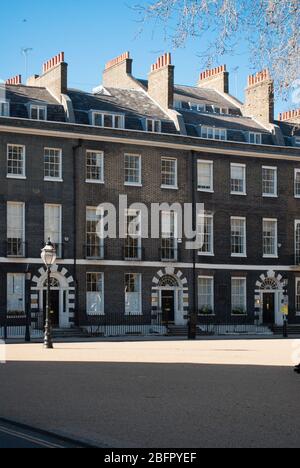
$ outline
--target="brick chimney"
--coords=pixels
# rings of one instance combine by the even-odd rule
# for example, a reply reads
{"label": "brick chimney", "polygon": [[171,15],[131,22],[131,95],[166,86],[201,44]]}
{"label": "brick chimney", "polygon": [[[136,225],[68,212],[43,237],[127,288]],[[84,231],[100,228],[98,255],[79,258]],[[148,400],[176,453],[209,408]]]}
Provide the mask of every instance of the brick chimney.
{"label": "brick chimney", "polygon": [[213,69],[207,70],[201,73],[199,77],[198,86],[200,88],[208,88],[213,89],[222,93],[229,94],[229,74],[227,71],[226,65],[222,65]]}
{"label": "brick chimney", "polygon": [[9,79],[5,81],[5,84],[8,85],[21,85],[22,83],[22,76],[20,75],[16,75],[16,76]]}
{"label": "brick chimney", "polygon": [[254,118],[263,125],[268,126],[274,122],[274,83],[270,75],[269,70],[264,70],[256,74],[248,77],[248,85],[245,91],[245,102],[243,110],[245,115]]}
{"label": "brick chimney", "polygon": [[126,52],[108,62],[107,61],[103,75],[102,83],[104,87],[118,88],[123,89],[141,89],[141,85],[132,75],[132,67],[133,61],[130,57],[130,52]]}
{"label": "brick chimney", "polygon": [[284,122],[300,124],[300,109],[296,109],[298,110],[293,110],[285,112],[279,114],[278,120],[282,122]]}
{"label": "brick chimney", "polygon": [[164,109],[170,109],[173,107],[174,97],[174,67],[171,63],[171,55],[172,54],[168,53],[158,58],[156,63],[152,65],[150,73],[148,79],[148,93],[150,97],[154,100]]}
{"label": "brick chimney", "polygon": [[42,76],[36,75],[28,79],[27,84],[29,86],[45,87],[61,102],[61,94],[67,94],[67,70],[68,66],[64,59],[64,52],[62,52],[43,64],[43,72]]}

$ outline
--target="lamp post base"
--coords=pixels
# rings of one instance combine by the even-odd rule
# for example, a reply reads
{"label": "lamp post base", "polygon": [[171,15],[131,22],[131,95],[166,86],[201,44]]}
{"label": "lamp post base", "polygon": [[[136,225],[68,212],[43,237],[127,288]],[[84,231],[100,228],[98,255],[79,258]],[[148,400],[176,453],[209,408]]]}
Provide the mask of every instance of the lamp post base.
{"label": "lamp post base", "polygon": [[47,349],[53,349],[53,344],[51,334],[51,326],[49,322],[49,320],[46,320],[45,330],[44,339],[44,348]]}

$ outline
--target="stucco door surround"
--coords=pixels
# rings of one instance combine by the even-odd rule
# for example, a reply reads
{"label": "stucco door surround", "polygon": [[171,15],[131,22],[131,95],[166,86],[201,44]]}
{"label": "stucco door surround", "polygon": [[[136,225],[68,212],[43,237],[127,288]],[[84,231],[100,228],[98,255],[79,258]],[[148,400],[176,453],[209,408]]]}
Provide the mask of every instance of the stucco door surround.
{"label": "stucco door surround", "polygon": [[[75,286],[73,277],[68,272],[67,268],[62,268],[56,265],[51,270],[51,278],[56,281],[56,288],[59,292],[59,328],[69,328],[74,324],[75,292]],[[47,282],[47,272],[45,268],[41,268],[36,276],[32,279],[31,296],[31,308],[33,313],[38,312],[42,315],[44,308],[44,297],[45,285]]]}
{"label": "stucco door surround", "polygon": [[274,294],[275,320],[275,325],[282,326],[284,321],[283,315],[281,311],[282,302],[285,288],[287,283],[280,274],[273,271],[269,271],[265,276],[265,274],[261,275],[260,280],[256,284],[257,289],[255,291],[255,307],[259,314],[259,323],[263,325],[263,315],[264,295],[268,293]]}
{"label": "stucco door surround", "polygon": [[154,316],[162,312],[162,303],[163,291],[174,291],[174,303],[175,321],[175,325],[186,325],[189,308],[189,295],[188,282],[181,271],[171,267],[167,267],[159,271],[153,279],[152,290],[152,313]]}

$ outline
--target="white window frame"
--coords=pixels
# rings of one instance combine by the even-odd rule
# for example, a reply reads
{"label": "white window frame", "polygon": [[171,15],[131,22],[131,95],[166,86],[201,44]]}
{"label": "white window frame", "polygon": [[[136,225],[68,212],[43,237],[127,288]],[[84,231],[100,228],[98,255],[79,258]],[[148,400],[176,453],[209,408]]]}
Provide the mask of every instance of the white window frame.
{"label": "white window frame", "polygon": [[[245,217],[231,217],[231,257],[234,258],[247,258],[247,218]],[[232,253],[232,221],[243,221],[244,223],[244,252],[242,253]]]}
{"label": "white window frame", "polygon": [[[251,144],[260,145],[262,144],[262,134],[257,132],[249,132],[248,138],[248,142]],[[253,143],[251,140],[252,136],[253,138]]]}
{"label": "white window frame", "polygon": [[[62,250],[62,205],[58,204],[46,203],[44,205],[44,236],[45,242],[47,242],[49,237],[48,234],[46,236],[46,229],[45,231],[46,223],[46,207],[52,207],[59,208],[59,218],[60,222],[59,229],[59,242],[56,242],[52,239],[50,239],[53,244],[58,245]],[[57,255],[58,259],[63,257],[62,256],[62,252],[57,252]]]}
{"label": "white window frame", "polygon": [[[218,141],[228,141],[228,138],[227,129],[226,129],[219,127],[213,127],[205,125],[202,125],[201,128],[201,138],[208,139],[212,139]],[[224,132],[225,136],[225,138],[216,138],[216,132]],[[209,131],[211,131],[212,129],[212,138],[209,137]],[[206,137],[205,135],[206,133]]]}
{"label": "white window frame", "polygon": [[22,247],[23,251],[23,255],[18,256],[18,257],[23,258],[25,257],[25,250],[26,234],[26,230],[25,211],[25,203],[23,202],[14,202],[8,201],[7,203],[7,231],[6,235],[8,240],[8,221],[9,209],[8,207],[14,205],[19,205],[22,209],[22,237],[19,239],[21,240],[23,245]]}
{"label": "white window frame", "polygon": [[[215,279],[213,276],[209,276],[199,275],[198,278],[198,315],[204,317],[212,317],[216,315],[215,312]],[[210,280],[212,283],[212,294],[211,298],[212,312],[211,314],[204,314],[200,312],[200,291],[199,284],[200,280]]]}
{"label": "white window frame", "polygon": [[[125,115],[112,112],[111,112],[92,111],[92,125],[98,128],[103,128],[120,129],[124,129],[125,127]],[[111,116],[112,118],[112,123],[113,121],[112,127],[106,127],[104,126],[105,116]],[[99,115],[100,117],[101,115],[101,125],[96,125],[95,122],[95,117]],[[116,122],[117,117],[121,119],[121,127],[116,127],[115,121]]]}
{"label": "white window frame", "polygon": [[[7,106],[7,113],[2,114],[1,112],[0,113],[0,117],[10,117],[10,103],[9,101],[4,99],[0,99],[0,106],[1,106],[3,106],[1,105]],[[0,107],[0,112],[1,111],[1,108],[1,107]]]}
{"label": "white window frame", "polygon": [[[86,183],[93,184],[104,184],[105,182],[105,175],[104,173],[105,169],[105,165],[104,152],[102,151],[92,150],[88,149],[87,151],[86,149],[85,162],[85,167],[86,179]],[[88,167],[87,163],[87,159],[89,154],[93,154],[100,155],[101,159],[101,164],[102,178],[100,179],[89,179],[87,176],[87,167]]]}
{"label": "white window frame", "polygon": [[[8,272],[7,275],[7,292],[6,296],[7,304],[7,311],[8,315],[9,315],[14,312],[17,312],[19,316],[20,315],[25,315],[26,311],[25,296],[25,274],[23,273],[12,273]],[[8,308],[8,280],[9,276],[22,278],[22,299],[23,311],[19,311],[15,310],[16,311],[10,310]]]}
{"label": "white window frame", "polygon": [[198,227],[199,225],[199,218],[203,218],[204,222],[208,219],[212,220],[211,221],[211,239],[210,246],[211,248],[209,252],[203,252],[200,250],[198,251],[198,255],[201,256],[213,257],[214,255],[214,215],[212,214],[204,214],[204,216],[201,214],[198,215],[197,224],[197,230],[199,235]]}
{"label": "white window frame", "polygon": [[[91,271],[93,272],[88,271],[87,273],[86,271],[86,312],[88,316],[105,316],[105,276],[103,272],[97,272]],[[87,296],[90,291],[88,291],[87,285],[88,283],[87,278],[88,280],[88,275],[99,275],[101,276],[102,288],[102,293],[103,297],[102,298],[101,311],[96,313],[95,314],[92,310],[88,310],[88,301]]]}
{"label": "white window frame", "polygon": [[300,183],[299,186],[299,194],[297,194],[297,189],[296,191],[297,183],[297,175],[299,174],[300,177],[300,169],[295,169],[294,172],[294,195],[296,199],[300,198]]}
{"label": "white window frame", "polygon": [[[173,245],[173,250],[174,254],[173,258],[165,258],[164,259],[162,255],[162,261],[169,261],[178,262],[178,213],[175,211],[161,211],[161,242],[162,248],[161,246],[162,252],[167,249],[163,247],[163,240],[173,240],[174,244]],[[165,220],[168,219],[168,225],[171,231],[171,225],[173,224],[174,228],[174,232],[168,232],[164,232],[164,226],[166,225]],[[172,251],[170,246],[169,252]]]}
{"label": "white window frame", "polygon": [[300,219],[296,220],[295,219],[294,232],[294,245],[295,257],[295,261],[299,256],[299,261],[300,259],[300,241],[299,244],[299,251],[298,253],[297,238],[297,230],[298,224],[300,227]]}
{"label": "white window frame", "polygon": [[[214,163],[213,161],[203,160],[198,160],[197,163],[197,172],[198,184],[197,182],[199,192],[214,193]],[[199,186],[200,166],[203,165],[209,165],[210,167],[210,188],[202,188]]]}
{"label": "white window frame", "polygon": [[[248,315],[247,304],[247,277],[231,277],[231,316],[234,317],[245,317]],[[233,280],[244,281],[245,285],[245,289],[244,302],[245,313],[243,314],[233,314],[233,309],[234,311],[233,304]]]}
{"label": "white window frame", "polygon": [[[142,157],[140,154],[126,153],[124,155],[124,185],[127,186],[142,187]],[[126,157],[129,157],[138,158],[139,162],[139,181],[137,182],[130,182],[126,181]]]}
{"label": "white window frame", "polygon": [[[274,166],[262,166],[262,196],[265,198],[278,198],[278,168]],[[264,192],[264,186],[263,171],[266,170],[270,170],[274,172],[275,176],[274,184],[275,188],[275,192],[273,194],[269,193],[269,194]]]}
{"label": "white window frame", "polygon": [[[40,121],[47,121],[47,107],[46,105],[30,104],[30,118],[31,120]],[[32,114],[32,112],[35,108],[37,111],[37,119],[33,119]],[[40,111],[43,110],[44,112],[45,118],[43,119],[40,118]]]}
{"label": "white window frame", "polygon": [[300,294],[299,297],[299,309],[298,306],[298,293],[297,295],[298,289],[298,284],[300,284],[300,277],[296,277],[295,280],[295,304],[296,316],[300,316]]}
{"label": "white window frame", "polygon": [[[45,147],[44,150],[44,181],[51,182],[63,182],[62,173],[63,169],[62,168],[62,159],[63,161],[62,153],[62,149],[60,148],[55,148]],[[45,152],[48,151],[55,151],[59,153],[59,177],[55,177],[45,176]]]}
{"label": "white window frame", "polygon": [[[146,131],[150,133],[161,133],[162,131],[162,124],[161,120],[157,119],[146,119]],[[152,130],[148,128],[150,127],[149,126],[150,122],[152,126]],[[156,124],[158,124],[158,129],[156,132]]]}
{"label": "white window frame", "polygon": [[[238,196],[247,196],[247,168],[246,164],[232,163],[230,165],[230,191],[231,195]],[[243,191],[236,191],[232,190],[232,179],[233,181],[232,173],[232,169],[234,168],[239,168],[243,169]]]}
{"label": "white window frame", "polygon": [[[278,254],[278,219],[274,218],[263,218],[263,224],[262,228],[263,232],[263,258],[274,258],[278,259],[279,255]],[[275,253],[273,254],[265,254],[264,251],[264,223],[266,222],[273,222],[276,227],[274,244],[275,248]]]}
{"label": "white window frame", "polygon": [[164,189],[174,190],[178,190],[178,159],[176,158],[166,157],[162,157],[161,160],[161,180],[162,178],[162,173],[163,175],[162,166],[163,161],[170,161],[175,162],[175,183],[176,184],[172,185],[161,184],[161,188]]}
{"label": "white window frame", "polygon": [[298,147],[300,146],[300,137],[295,137],[294,142],[295,142],[295,146]]}
{"label": "white window frame", "polygon": [[[137,273],[132,272],[128,273],[124,273],[124,300],[125,316],[143,316],[143,302],[142,298],[143,290],[143,278],[141,273]],[[126,278],[127,275],[133,275],[138,277],[139,279],[139,289],[140,287],[139,296],[139,311],[135,312],[136,313],[131,313],[126,310],[127,305],[126,302],[126,294],[129,294],[125,292]]]}
{"label": "white window frame", "polygon": [[[14,179],[25,180],[26,178],[26,146],[24,145],[15,144],[11,143],[8,143],[7,146],[7,178],[10,179]],[[9,152],[9,148],[12,147],[22,148],[23,154],[22,174],[18,175],[19,174],[12,174],[8,173],[8,164],[9,158],[8,160]]]}

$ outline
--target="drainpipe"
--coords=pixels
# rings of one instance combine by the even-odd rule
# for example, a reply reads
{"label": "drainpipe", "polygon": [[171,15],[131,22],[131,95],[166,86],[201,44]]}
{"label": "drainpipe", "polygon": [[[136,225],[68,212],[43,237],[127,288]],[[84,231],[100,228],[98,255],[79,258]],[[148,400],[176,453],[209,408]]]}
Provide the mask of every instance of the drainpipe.
{"label": "drainpipe", "polygon": [[79,324],[78,305],[78,289],[77,266],[77,225],[78,205],[77,194],[78,182],[77,159],[79,152],[82,148],[82,141],[80,138],[77,145],[73,146],[72,151],[73,149],[73,211],[74,215],[73,228],[73,252],[74,262],[73,266],[74,270],[75,295],[75,306],[74,310],[75,314],[75,324],[77,325]]}
{"label": "drainpipe", "polygon": [[[197,250],[193,249],[192,253],[193,257],[193,283],[192,306],[192,311],[190,315],[189,326],[189,340],[195,340],[197,336],[197,320],[198,316],[197,311],[197,273],[196,269],[197,255]],[[193,230],[195,233],[197,228],[196,205],[197,182],[196,177],[196,167],[195,163],[196,159],[196,153],[193,151],[191,151],[191,160],[190,164],[191,170],[192,203],[193,211],[192,209],[193,215],[192,223],[193,225]]]}

